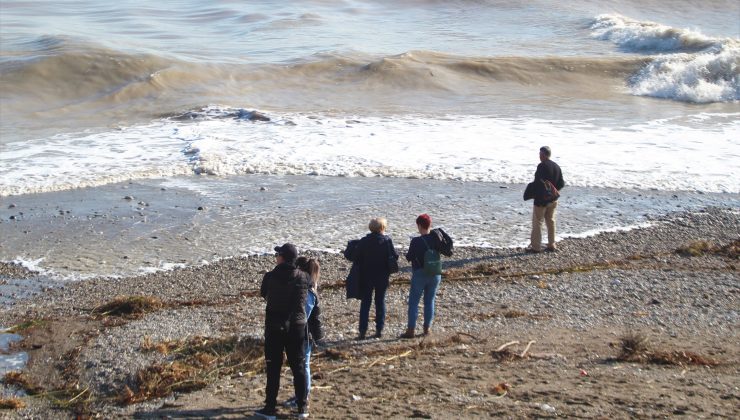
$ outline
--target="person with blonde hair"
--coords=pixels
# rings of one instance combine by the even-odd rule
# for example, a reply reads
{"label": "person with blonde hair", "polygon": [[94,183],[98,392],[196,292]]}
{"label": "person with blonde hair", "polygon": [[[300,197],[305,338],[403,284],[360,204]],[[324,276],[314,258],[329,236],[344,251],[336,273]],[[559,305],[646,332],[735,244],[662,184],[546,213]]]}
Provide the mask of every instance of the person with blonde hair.
{"label": "person with blonde hair", "polygon": [[370,231],[366,236],[360,239],[351,256],[351,260],[359,266],[360,290],[361,298],[359,328],[359,339],[365,339],[368,330],[370,306],[373,300],[373,293],[375,298],[375,338],[382,337],[386,312],[385,301],[385,296],[388,286],[392,267],[389,267],[391,261],[397,265],[398,255],[393,245],[392,239],[385,234],[387,227],[387,220],[381,216],[370,220],[368,227]]}

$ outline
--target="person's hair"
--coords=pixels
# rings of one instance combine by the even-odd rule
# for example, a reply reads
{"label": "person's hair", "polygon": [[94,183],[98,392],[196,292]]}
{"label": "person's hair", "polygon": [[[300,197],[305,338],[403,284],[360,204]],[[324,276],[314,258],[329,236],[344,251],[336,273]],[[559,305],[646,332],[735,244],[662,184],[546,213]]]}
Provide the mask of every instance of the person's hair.
{"label": "person's hair", "polygon": [[318,282],[320,275],[320,266],[317,260],[311,258],[307,258],[302,256],[296,259],[296,266],[301,270],[309,274],[311,281],[311,288],[318,288]]}
{"label": "person's hair", "polygon": [[538,150],[547,157],[549,158],[551,155],[551,149],[547,146],[543,146]]}
{"label": "person's hair", "polygon": [[381,233],[381,232],[386,230],[387,226],[387,220],[383,217],[378,217],[370,220],[368,227],[371,232],[376,233]]}
{"label": "person's hair", "polygon": [[431,225],[431,221],[432,223],[431,217],[427,214],[426,213],[419,215],[416,219],[416,224],[422,228],[427,230]]}

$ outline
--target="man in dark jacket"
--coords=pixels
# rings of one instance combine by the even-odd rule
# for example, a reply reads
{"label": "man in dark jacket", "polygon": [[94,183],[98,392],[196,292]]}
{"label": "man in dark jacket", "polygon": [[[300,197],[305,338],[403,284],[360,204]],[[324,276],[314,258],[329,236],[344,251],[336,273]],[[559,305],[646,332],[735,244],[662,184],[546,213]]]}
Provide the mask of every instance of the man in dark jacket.
{"label": "man in dark jacket", "polygon": [[304,349],[307,343],[305,306],[310,282],[308,274],[296,268],[297,250],[294,245],[287,243],[279,247],[275,247],[277,264],[274,269],[264,275],[261,286],[261,296],[266,299],[265,326],[265,354],[267,382],[266,387],[265,407],[255,412],[258,417],[268,419],[275,419],[283,356],[285,352],[292,372],[299,418],[307,418],[308,414]]}
{"label": "man in dark jacket", "polygon": [[539,151],[540,162],[536,170],[534,183],[537,191],[535,195],[532,224],[531,241],[530,247],[527,251],[537,253],[542,251],[541,244],[542,236],[541,232],[543,219],[545,221],[548,233],[548,240],[547,251],[556,251],[555,238],[555,217],[557,205],[557,198],[546,198],[545,193],[545,187],[542,181],[544,180],[548,181],[560,191],[565,185],[559,165],[550,159],[551,153],[551,149],[547,146],[542,146]]}

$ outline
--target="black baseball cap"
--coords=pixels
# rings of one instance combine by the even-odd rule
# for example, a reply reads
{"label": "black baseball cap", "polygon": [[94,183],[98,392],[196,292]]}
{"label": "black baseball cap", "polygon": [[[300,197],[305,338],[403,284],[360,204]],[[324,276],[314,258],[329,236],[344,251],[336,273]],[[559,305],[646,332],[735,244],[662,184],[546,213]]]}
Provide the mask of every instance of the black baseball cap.
{"label": "black baseball cap", "polygon": [[274,249],[277,254],[282,256],[287,261],[293,261],[297,258],[298,254],[297,248],[292,244],[286,243],[281,246],[276,246]]}

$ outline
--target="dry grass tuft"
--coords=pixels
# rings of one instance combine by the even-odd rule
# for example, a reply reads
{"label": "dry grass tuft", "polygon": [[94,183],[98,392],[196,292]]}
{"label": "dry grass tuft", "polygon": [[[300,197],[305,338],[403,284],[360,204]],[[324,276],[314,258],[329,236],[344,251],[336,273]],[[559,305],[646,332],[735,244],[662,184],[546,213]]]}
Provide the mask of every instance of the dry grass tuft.
{"label": "dry grass tuft", "polygon": [[175,359],[168,363],[151,366],[138,372],[131,388],[126,385],[119,399],[122,404],[130,404],[168,396],[175,392],[189,392],[202,389],[219,377],[233,374],[242,371],[253,371],[261,368],[263,360],[263,344],[261,340],[234,336],[226,338],[211,338],[195,337],[188,340],[181,340],[152,344],[151,339],[143,341],[141,349],[145,351],[157,351],[163,354],[169,354]]}
{"label": "dry grass tuft", "polygon": [[717,253],[724,256],[735,259],[740,259],[740,238],[731,243],[720,248]]}
{"label": "dry grass tuft", "polygon": [[698,240],[678,248],[676,251],[678,254],[691,257],[696,257],[701,256],[707,253],[711,252],[717,248],[710,242],[703,240]]}
{"label": "dry grass tuft", "polygon": [[128,318],[139,318],[145,314],[157,310],[163,306],[161,301],[155,297],[143,296],[121,296],[108,303],[99,306],[92,310],[92,314],[101,317],[112,316]]}
{"label": "dry grass tuft", "polygon": [[6,333],[15,334],[25,331],[29,330],[36,327],[42,326],[47,322],[39,319],[34,320],[26,321],[15,325],[5,330]]}
{"label": "dry grass tuft", "polygon": [[0,398],[0,409],[20,409],[25,407],[25,403],[20,399],[16,397],[11,397],[7,398]]}
{"label": "dry grass tuft", "polygon": [[648,342],[646,337],[640,334],[634,333],[628,333],[620,339],[621,343],[621,350],[620,354],[617,358],[618,361],[645,363],[675,365],[686,365],[716,366],[720,363],[710,358],[692,352],[684,351],[675,351],[653,350],[648,346]]}
{"label": "dry grass tuft", "polygon": [[331,360],[345,360],[350,358],[350,357],[349,353],[334,349],[330,348],[321,353],[318,357],[323,357],[327,358]]}
{"label": "dry grass tuft", "polygon": [[44,390],[39,386],[34,384],[24,373],[16,371],[12,371],[5,374],[3,378],[3,383],[10,386],[15,386],[23,390],[30,395],[35,395],[40,393]]}
{"label": "dry grass tuft", "polygon": [[629,332],[620,338],[621,352],[617,359],[624,360],[628,360],[634,358],[638,358],[648,351],[647,338],[643,334]]}

